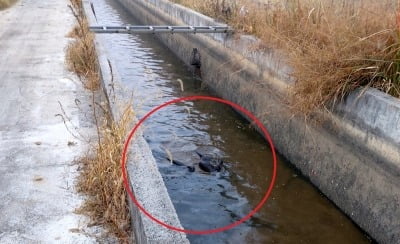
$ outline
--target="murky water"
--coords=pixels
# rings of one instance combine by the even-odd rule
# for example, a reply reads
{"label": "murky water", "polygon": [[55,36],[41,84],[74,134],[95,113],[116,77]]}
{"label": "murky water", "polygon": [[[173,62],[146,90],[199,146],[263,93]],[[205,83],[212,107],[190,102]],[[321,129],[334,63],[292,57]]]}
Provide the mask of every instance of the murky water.
{"label": "murky water", "polygon": [[[182,224],[187,229],[202,230],[225,226],[245,216],[263,197],[270,181],[272,165],[270,151],[266,142],[249,125],[227,106],[211,102],[197,101],[172,105],[160,111],[145,123],[145,137],[152,149]],[[328,200],[322,195],[289,164],[280,158],[276,185],[270,198],[260,211],[253,218],[232,230],[210,235],[188,235],[191,243],[369,243],[368,238],[343,214]],[[134,93],[135,109],[139,117],[155,106],[174,98],[191,95],[213,95],[198,82],[194,79],[191,72],[164,46],[152,35],[128,35],[108,34],[106,46],[110,57],[116,64],[123,81]],[[110,0],[98,0],[94,2],[99,24],[115,25],[130,24],[141,24],[131,16],[118,4]],[[221,172],[208,174],[202,172],[196,165],[198,158],[196,151],[226,160],[225,168]],[[174,158],[196,167],[196,172],[189,172],[187,168],[171,164],[166,158],[166,150],[170,151]],[[183,80],[183,91],[178,80]]]}

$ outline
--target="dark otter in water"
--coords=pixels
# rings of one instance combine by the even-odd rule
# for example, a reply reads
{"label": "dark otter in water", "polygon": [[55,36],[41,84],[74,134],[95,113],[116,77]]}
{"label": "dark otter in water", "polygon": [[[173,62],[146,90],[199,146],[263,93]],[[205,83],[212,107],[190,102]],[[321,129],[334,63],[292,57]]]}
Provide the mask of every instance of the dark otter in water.
{"label": "dark otter in water", "polygon": [[[225,162],[222,160],[217,158],[213,158],[209,156],[203,155],[196,151],[196,153],[200,158],[200,160],[198,164],[200,169],[206,172],[218,172],[222,170],[222,167]],[[187,167],[190,172],[194,172],[195,171],[195,167],[193,166],[189,166],[182,162],[174,159],[172,159],[172,160],[168,157],[165,158],[170,161],[175,165]]]}
{"label": "dark otter in water", "polygon": [[207,156],[203,155],[196,151],[196,154],[200,157],[199,168],[206,172],[212,172],[217,171],[217,172],[221,171],[222,167],[222,166],[224,163],[224,161],[220,159]]}
{"label": "dark otter in water", "polygon": [[198,68],[201,68],[201,57],[200,53],[197,48],[193,48],[191,56],[190,64]]}
{"label": "dark otter in water", "polygon": [[194,76],[198,76],[201,80],[201,57],[200,53],[197,48],[193,48],[191,56],[190,63],[194,68],[193,73]]}

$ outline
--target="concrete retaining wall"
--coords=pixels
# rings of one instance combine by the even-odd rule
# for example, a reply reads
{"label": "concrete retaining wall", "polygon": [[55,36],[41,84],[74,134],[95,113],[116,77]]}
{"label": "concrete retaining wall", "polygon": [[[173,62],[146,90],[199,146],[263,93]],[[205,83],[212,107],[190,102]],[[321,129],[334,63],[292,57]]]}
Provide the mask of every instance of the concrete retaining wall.
{"label": "concrete retaining wall", "polygon": [[[397,100],[371,88],[365,92],[357,91],[352,94],[342,103],[336,106],[333,113],[321,111],[315,114],[315,119],[306,123],[303,118],[292,116],[282,99],[287,93],[287,87],[292,84],[289,77],[290,67],[286,66],[278,52],[271,50],[256,51],[261,42],[251,36],[240,36],[230,37],[223,34],[196,35],[186,34],[176,34],[172,35],[160,34],[158,37],[180,58],[188,64],[192,48],[197,47],[202,55],[202,72],[205,82],[222,97],[234,101],[256,114],[269,131],[279,152],[300,169],[304,175],[360,226],[379,242],[386,243],[400,243],[400,182],[399,178],[400,156],[400,104]],[[183,7],[164,0],[119,0],[128,10],[145,24],[158,25],[215,25],[220,24],[210,18]]]}
{"label": "concrete retaining wall", "polygon": [[[154,217],[165,223],[181,229],[183,228],[178,218],[177,214],[169,196],[163,180],[149,146],[143,137],[141,130],[137,135],[133,138],[129,149],[127,165],[127,171],[131,187],[139,203]],[[131,97],[130,92],[122,86],[121,80],[116,69],[108,58],[107,51],[103,48],[103,44],[106,40],[100,35],[96,35],[95,40],[96,50],[98,55],[101,75],[101,86],[108,100],[112,117],[117,122],[122,115],[123,109],[129,104]],[[156,223],[142,213],[133,202],[129,198],[130,207],[130,211],[132,218],[134,238],[137,244],[156,243],[189,243],[185,234],[170,230]],[[84,9],[90,25],[95,25],[96,21],[93,16],[89,2],[84,1]]]}

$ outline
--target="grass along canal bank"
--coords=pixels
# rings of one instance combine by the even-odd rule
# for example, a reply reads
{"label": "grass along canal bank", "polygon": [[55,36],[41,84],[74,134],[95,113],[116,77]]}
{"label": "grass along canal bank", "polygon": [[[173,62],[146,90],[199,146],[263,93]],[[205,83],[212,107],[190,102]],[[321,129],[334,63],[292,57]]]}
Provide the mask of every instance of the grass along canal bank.
{"label": "grass along canal bank", "polygon": [[106,102],[101,104],[97,102],[95,93],[99,93],[104,97],[104,77],[100,71],[106,67],[100,65],[96,48],[94,34],[90,32],[83,6],[82,0],[71,0],[70,8],[77,22],[70,34],[75,40],[71,42],[67,49],[67,54],[66,59],[69,69],[77,74],[80,78],[84,87],[92,92],[92,101],[91,106],[96,125],[97,133],[97,142],[90,144],[91,148],[84,157],[80,159],[81,170],[81,174],[78,179],[77,186],[78,191],[88,196],[82,206],[77,211],[87,215],[91,218],[93,224],[104,226],[110,233],[118,238],[120,243],[134,243],[135,241],[131,232],[131,218],[126,191],[123,186],[120,164],[123,145],[126,135],[134,117],[133,111],[129,103],[122,108],[121,117],[115,118],[110,110],[109,97],[106,98]]}
{"label": "grass along canal bank", "polygon": [[0,0],[0,10],[7,8],[14,4],[14,3],[18,1],[16,0]]}
{"label": "grass along canal bank", "polygon": [[294,83],[289,91],[288,100],[293,112],[309,114],[319,108],[329,108],[332,104],[342,100],[344,96],[361,87],[374,87],[396,97],[400,97],[400,21],[400,14],[397,1],[392,0],[376,1],[370,0],[364,1],[326,0],[318,1],[312,0],[290,1],[266,1],[245,0],[219,1],[207,0],[203,1],[183,0],[173,0],[176,2],[224,22],[235,28],[236,32],[255,35],[263,41],[258,45],[253,50],[276,49],[285,57],[285,61],[293,68],[291,73]]}

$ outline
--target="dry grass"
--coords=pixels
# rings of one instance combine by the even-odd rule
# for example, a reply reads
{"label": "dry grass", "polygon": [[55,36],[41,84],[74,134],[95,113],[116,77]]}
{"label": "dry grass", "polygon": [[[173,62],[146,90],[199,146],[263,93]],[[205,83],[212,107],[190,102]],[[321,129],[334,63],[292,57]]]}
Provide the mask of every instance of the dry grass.
{"label": "dry grass", "polygon": [[0,10],[3,9],[10,7],[10,6],[16,2],[16,0],[0,0]]}
{"label": "dry grass", "polygon": [[119,121],[114,123],[110,127],[105,120],[100,132],[100,144],[97,144],[92,151],[94,155],[88,156],[82,159],[82,172],[79,178],[77,186],[79,191],[89,196],[80,210],[80,212],[89,215],[95,223],[104,225],[119,238],[122,243],[129,243],[130,239],[130,216],[128,207],[127,196],[124,188],[120,162],[123,148],[123,141],[124,141],[133,117],[131,106],[128,106]]}
{"label": "dry grass", "polygon": [[82,12],[81,0],[71,0],[72,7],[71,8],[77,20],[77,24],[71,32],[70,36],[76,39],[71,43],[69,45],[67,49],[66,59],[69,70],[74,72],[80,77],[84,84],[85,88],[92,90],[97,90],[99,87],[100,81],[97,56],[94,44],[94,34],[89,31],[87,21]]}
{"label": "dry grass", "polygon": [[[268,1],[268,4],[258,3],[254,0],[219,1],[211,0],[198,1],[194,0],[173,0],[179,3],[211,16],[225,21],[239,31],[256,35],[268,46],[281,50],[287,58],[287,62],[294,68],[293,76],[296,80],[296,84],[291,89],[290,103],[294,110],[307,114],[319,107],[328,107],[334,102],[342,98],[351,91],[359,87],[372,86],[399,98],[400,94],[400,36],[399,32],[400,18],[397,14],[398,5],[396,0],[384,0],[380,1],[370,0],[302,0]],[[229,5],[231,13],[226,14],[226,10]]]}
{"label": "dry grass", "polygon": [[131,123],[133,118],[133,113],[131,105],[127,106],[119,121],[111,122],[109,111],[101,107],[104,114],[102,122],[96,111],[96,104],[94,100],[94,92],[99,86],[99,70],[97,56],[94,44],[94,35],[88,31],[88,24],[83,14],[82,4],[81,0],[71,0],[71,9],[78,23],[73,29],[69,36],[76,38],[68,47],[66,56],[68,67],[80,77],[85,87],[93,91],[92,107],[96,123],[98,140],[96,144],[92,146],[89,154],[81,159],[81,173],[78,179],[77,186],[78,191],[88,196],[83,205],[77,212],[88,215],[94,224],[105,226],[112,233],[117,237],[121,243],[131,243],[131,224],[127,198],[123,182],[122,173],[120,163],[124,142],[128,127]]}

